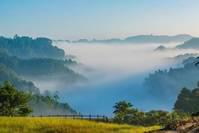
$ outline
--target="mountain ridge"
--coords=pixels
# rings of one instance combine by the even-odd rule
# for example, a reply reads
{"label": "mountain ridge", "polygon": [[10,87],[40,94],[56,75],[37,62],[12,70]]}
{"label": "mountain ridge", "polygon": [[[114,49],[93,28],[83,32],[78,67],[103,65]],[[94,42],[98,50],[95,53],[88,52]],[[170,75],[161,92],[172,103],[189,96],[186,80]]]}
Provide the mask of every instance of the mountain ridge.
{"label": "mountain ridge", "polygon": [[[78,40],[73,41],[65,40],[66,41],[64,42],[71,43],[104,43],[111,44],[118,43],[123,44],[136,43],[140,44],[141,43],[168,43],[179,42],[183,42],[191,39],[193,36],[186,34],[179,34],[177,35],[159,35],[140,35],[130,36],[123,39],[118,38],[102,39],[101,40],[95,39],[90,40],[88,39],[83,38]],[[55,40],[55,42],[63,42],[64,40]]]}
{"label": "mountain ridge", "polygon": [[199,38],[193,37],[195,38],[193,38],[189,40],[184,42],[183,44],[176,46],[176,48],[181,49],[199,49]]}

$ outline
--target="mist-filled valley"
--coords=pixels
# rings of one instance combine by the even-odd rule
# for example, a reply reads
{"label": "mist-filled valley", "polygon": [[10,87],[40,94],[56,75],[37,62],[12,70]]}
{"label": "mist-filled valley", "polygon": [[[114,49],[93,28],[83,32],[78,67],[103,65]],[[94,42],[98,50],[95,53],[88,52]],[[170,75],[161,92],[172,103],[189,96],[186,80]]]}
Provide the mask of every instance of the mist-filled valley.
{"label": "mist-filled valley", "polygon": [[[132,43],[115,43],[108,41],[94,41],[84,42],[84,40],[74,42],[53,40],[46,38],[41,38],[21,37],[16,35],[12,38],[0,37],[0,83],[7,81],[11,82],[18,90],[32,94],[32,99],[29,103],[34,110],[31,114],[40,115],[77,114],[78,111],[82,114],[102,114],[112,116],[114,103],[123,100],[132,102],[134,106],[144,111],[155,110],[164,110],[171,111],[173,107],[178,95],[183,87],[193,88],[197,85],[199,72],[198,63],[198,49],[197,45],[199,41],[197,37],[187,40],[187,34],[182,42],[171,42],[173,38],[185,37],[182,35],[172,37],[164,36],[144,36],[134,37]],[[142,43],[134,43],[135,39],[138,41]],[[149,43],[155,38],[155,43]],[[142,42],[143,37],[145,41]],[[150,41],[146,43],[149,38]]]}
{"label": "mist-filled valley", "polygon": [[[180,89],[187,84],[170,85],[169,78],[167,79],[152,80],[150,75],[159,70],[168,71],[172,68],[178,69],[184,66],[182,62],[190,57],[196,57],[198,52],[196,49],[176,49],[176,46],[184,42],[174,43],[165,43],[161,44],[157,43],[141,44],[124,44],[78,43],[71,43],[60,41],[62,42],[54,42],[54,45],[64,49],[65,53],[70,57],[72,56],[75,61],[79,63],[76,67],[71,67],[71,69],[83,75],[87,78],[87,82],[70,87],[60,90],[61,99],[70,103],[73,108],[85,114],[93,113],[98,114],[112,115],[112,107],[115,102],[122,100],[130,101],[137,107],[144,111],[147,111],[153,109],[161,109],[170,111],[172,109]],[[160,45],[166,47],[166,50],[156,50]],[[161,84],[161,82],[165,82],[165,86],[161,89],[161,85],[153,87],[156,84]],[[197,83],[197,79],[191,81],[195,86]],[[177,81],[170,79],[174,82],[178,82]]]}

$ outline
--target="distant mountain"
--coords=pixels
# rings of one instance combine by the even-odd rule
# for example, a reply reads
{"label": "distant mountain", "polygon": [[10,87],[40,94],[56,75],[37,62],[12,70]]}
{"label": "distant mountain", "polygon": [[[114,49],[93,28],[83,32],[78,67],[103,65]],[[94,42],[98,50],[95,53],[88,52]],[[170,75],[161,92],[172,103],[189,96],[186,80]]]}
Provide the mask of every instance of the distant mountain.
{"label": "distant mountain", "polygon": [[179,42],[183,42],[191,39],[192,37],[192,36],[184,34],[180,35],[171,36],[163,35],[141,35],[129,37],[124,40],[125,42],[134,43],[166,43]]}
{"label": "distant mountain", "polygon": [[71,42],[73,43],[107,43],[105,44],[114,43],[122,43],[124,42],[120,39],[114,38],[116,39],[99,40],[93,39],[94,40],[82,39],[75,41]]}
{"label": "distant mountain", "polygon": [[59,42],[64,42],[71,43],[71,41],[69,40],[54,40],[52,41],[56,43]]}
{"label": "distant mountain", "polygon": [[63,59],[65,55],[64,50],[58,48],[52,45],[52,40],[51,40],[47,38],[39,38],[33,39],[29,37],[23,37],[15,36],[14,38],[10,38],[0,37],[0,49],[4,49],[9,55],[13,56],[17,56],[17,57],[26,59],[31,58],[48,58],[59,59]]}
{"label": "distant mountain", "polygon": [[184,34],[180,35],[171,36],[163,35],[140,35],[128,37],[124,39],[112,38],[113,39],[100,40],[92,39],[94,40],[82,39],[76,41],[72,41],[72,43],[107,43],[105,44],[114,43],[112,44],[117,43],[124,44],[135,43],[139,43],[137,44],[144,43],[165,43],[180,42],[184,42],[191,39],[192,37],[192,36]]}
{"label": "distant mountain", "polygon": [[167,50],[167,48],[161,45],[157,47],[154,51],[162,51]]}
{"label": "distant mountain", "polygon": [[72,43],[87,43],[92,42],[87,39],[78,39],[80,40],[72,41]]}
{"label": "distant mountain", "polygon": [[189,40],[180,45],[176,46],[176,48],[185,49],[199,49],[199,38],[193,38]]}
{"label": "distant mountain", "polygon": [[184,54],[181,54],[174,57],[169,58],[177,61],[183,64],[183,65],[188,63],[184,63],[189,60],[187,59],[195,58],[199,56],[199,54],[195,53],[188,53]]}

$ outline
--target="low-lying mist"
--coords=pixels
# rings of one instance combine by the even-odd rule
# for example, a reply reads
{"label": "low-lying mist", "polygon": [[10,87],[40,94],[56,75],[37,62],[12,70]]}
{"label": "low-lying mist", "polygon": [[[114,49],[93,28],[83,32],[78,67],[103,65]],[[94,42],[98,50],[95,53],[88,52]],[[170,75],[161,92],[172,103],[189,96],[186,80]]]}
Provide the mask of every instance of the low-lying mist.
{"label": "low-lying mist", "polygon": [[[53,44],[65,50],[66,54],[76,56],[75,60],[79,63],[81,63],[80,67],[71,68],[88,78],[88,82],[84,84],[75,86],[61,90],[60,95],[63,101],[67,101],[73,108],[82,113],[87,114],[89,113],[94,114],[100,114],[111,115],[114,103],[120,100],[128,100],[132,102],[135,106],[143,110],[158,109],[163,109],[168,110],[172,109],[174,103],[175,97],[170,97],[166,100],[158,100],[154,98],[153,92],[149,94],[143,86],[143,80],[147,77],[149,73],[153,73],[155,70],[162,69],[168,69],[171,67],[177,67],[179,64],[179,62],[171,59],[171,58],[181,54],[190,53],[199,53],[194,50],[179,50],[153,51],[161,44],[131,44],[125,45],[107,44],[80,44],[66,43],[60,42],[60,43]],[[173,48],[178,44],[164,44],[165,47]]]}

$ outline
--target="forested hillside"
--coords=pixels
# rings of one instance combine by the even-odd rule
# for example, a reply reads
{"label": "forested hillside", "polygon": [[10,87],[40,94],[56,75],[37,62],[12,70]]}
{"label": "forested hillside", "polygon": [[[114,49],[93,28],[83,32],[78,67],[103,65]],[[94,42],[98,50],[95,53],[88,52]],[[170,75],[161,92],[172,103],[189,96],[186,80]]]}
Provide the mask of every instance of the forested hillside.
{"label": "forested hillside", "polygon": [[63,59],[65,55],[65,54],[63,50],[56,47],[52,45],[52,41],[50,39],[46,38],[38,38],[34,39],[30,37],[20,37],[16,35],[14,38],[10,38],[0,37],[0,48],[3,49],[8,52],[8,54],[12,56],[16,56],[22,58],[46,58]]}
{"label": "forested hillside", "polygon": [[[77,113],[66,103],[60,103],[58,99],[54,99],[54,96],[45,95],[45,96],[41,93],[40,88],[41,85],[37,82],[36,84],[35,80],[48,83],[55,84],[60,84],[64,86],[70,85],[86,79],[83,76],[75,72],[68,67],[72,65],[77,65],[77,63],[71,59],[65,59],[65,54],[63,50],[56,47],[52,45],[52,40],[45,38],[39,38],[33,39],[30,37],[23,37],[15,36],[14,38],[10,38],[0,37],[0,82],[1,84],[6,81],[8,81],[14,85],[18,90],[27,92],[33,94],[30,104],[33,109],[33,115],[62,114],[72,114]],[[55,91],[61,88],[53,88]],[[59,87],[56,85],[52,87]],[[48,87],[44,89],[49,89]]]}
{"label": "forested hillside", "polygon": [[31,81],[27,81],[18,76],[13,70],[2,64],[0,64],[0,84],[1,84],[5,81],[9,81],[13,83],[16,87],[23,91],[30,92],[36,94],[40,93],[39,92],[39,90]]}
{"label": "forested hillside", "polygon": [[183,67],[175,68],[171,68],[168,70],[159,70],[149,75],[145,80],[144,85],[149,89],[149,93],[152,92],[158,97],[158,96],[162,97],[166,97],[170,95],[177,94],[178,94],[181,88],[186,87],[193,88],[194,86],[197,82],[199,78],[199,68],[198,61],[199,63],[199,58],[193,57],[191,57],[183,61]]}
{"label": "forested hillside", "polygon": [[80,75],[76,73],[67,67],[67,65],[71,65],[76,63],[70,60],[60,60],[41,58],[21,59],[17,57],[13,56],[8,56],[8,55],[4,53],[0,53],[0,63],[5,65],[6,67],[11,69],[19,75],[24,78],[29,79],[39,79],[48,80],[55,79],[63,82],[66,84],[71,84],[77,81],[79,81],[84,79],[83,76]]}

